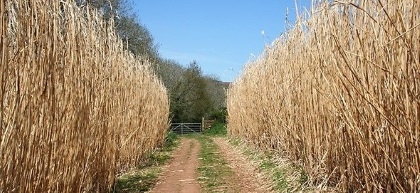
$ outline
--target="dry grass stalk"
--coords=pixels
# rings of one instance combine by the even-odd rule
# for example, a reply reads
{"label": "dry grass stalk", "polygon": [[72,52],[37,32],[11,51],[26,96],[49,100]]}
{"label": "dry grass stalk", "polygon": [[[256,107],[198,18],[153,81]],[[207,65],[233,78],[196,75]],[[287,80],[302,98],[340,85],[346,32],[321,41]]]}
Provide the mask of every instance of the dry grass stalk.
{"label": "dry grass stalk", "polygon": [[0,44],[1,48],[0,95],[0,192],[107,192],[113,183],[117,172],[126,167],[132,167],[139,163],[144,152],[152,150],[163,141],[168,123],[168,99],[166,90],[149,68],[147,60],[135,57],[123,49],[123,44],[115,35],[112,22],[108,23],[104,22],[96,11],[86,8],[80,9],[71,1],[41,0],[11,0],[0,2]]}
{"label": "dry grass stalk", "polygon": [[230,134],[242,137],[262,147],[286,152],[288,156],[302,163],[313,184],[321,184],[338,187],[347,192],[364,191],[409,192],[420,191],[420,60],[420,14],[420,2],[415,0],[399,1],[363,1],[347,0],[321,3],[312,12],[311,16],[299,23],[285,35],[279,38],[258,60],[249,63],[242,74],[232,85],[228,91],[228,126]]}

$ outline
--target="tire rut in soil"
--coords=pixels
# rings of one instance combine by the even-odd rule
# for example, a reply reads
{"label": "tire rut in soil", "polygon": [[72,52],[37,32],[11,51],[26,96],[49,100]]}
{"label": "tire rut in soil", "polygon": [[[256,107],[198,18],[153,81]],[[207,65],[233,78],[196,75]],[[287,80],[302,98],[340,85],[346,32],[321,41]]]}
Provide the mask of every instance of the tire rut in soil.
{"label": "tire rut in soil", "polygon": [[197,169],[199,165],[198,155],[200,149],[200,145],[197,140],[193,139],[181,138],[181,143],[179,147],[173,153],[173,157],[166,168],[163,170],[165,170],[159,178],[159,180],[155,187],[150,191],[152,192],[159,193],[163,192],[172,193],[196,193],[201,192],[200,185],[197,180]]}
{"label": "tire rut in soil", "polygon": [[240,151],[236,149],[224,138],[217,137],[212,140],[217,144],[224,159],[229,163],[229,167],[232,167],[233,175],[229,179],[228,183],[229,187],[228,188],[228,192],[240,192],[259,193],[263,193],[270,192],[268,189],[266,184],[264,184],[263,179],[259,173],[257,168],[252,165],[249,160],[242,155]]}

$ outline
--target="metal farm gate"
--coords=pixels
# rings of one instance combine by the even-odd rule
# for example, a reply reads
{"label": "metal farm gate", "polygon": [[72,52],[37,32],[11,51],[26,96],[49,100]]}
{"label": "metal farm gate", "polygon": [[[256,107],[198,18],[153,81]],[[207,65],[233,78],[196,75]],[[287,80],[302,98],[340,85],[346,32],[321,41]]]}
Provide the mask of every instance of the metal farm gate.
{"label": "metal farm gate", "polygon": [[200,123],[172,123],[171,126],[172,133],[173,132],[177,134],[185,134],[198,133],[202,132],[202,124]]}

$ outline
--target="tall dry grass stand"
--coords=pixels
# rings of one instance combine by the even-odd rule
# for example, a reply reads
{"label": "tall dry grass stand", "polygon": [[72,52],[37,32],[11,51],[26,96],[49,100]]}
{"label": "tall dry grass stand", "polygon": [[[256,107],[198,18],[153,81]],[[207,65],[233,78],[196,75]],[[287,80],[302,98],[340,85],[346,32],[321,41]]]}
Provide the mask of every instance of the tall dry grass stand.
{"label": "tall dry grass stand", "polygon": [[242,74],[229,88],[227,101],[228,111],[228,128],[231,135],[241,137],[264,148],[271,149],[281,152],[292,160],[301,164],[308,175],[310,182],[315,185],[336,186],[342,191],[347,192],[365,191],[370,192],[420,192],[420,13],[420,1],[416,0],[375,1],[365,0],[345,0],[343,1],[324,1],[311,10],[310,16],[300,18],[294,27],[275,41],[260,58],[249,63]]}
{"label": "tall dry grass stand", "polygon": [[[140,162],[144,152],[150,151],[163,141],[168,123],[168,102],[167,91],[152,72],[146,58],[137,58],[123,49],[123,44],[114,33],[112,21],[106,23],[97,12],[88,7],[78,8],[73,1],[42,0],[9,0],[0,2],[0,133],[0,192],[107,192],[111,187],[118,172],[125,168],[134,166]],[[146,61],[144,65],[139,62]]]}

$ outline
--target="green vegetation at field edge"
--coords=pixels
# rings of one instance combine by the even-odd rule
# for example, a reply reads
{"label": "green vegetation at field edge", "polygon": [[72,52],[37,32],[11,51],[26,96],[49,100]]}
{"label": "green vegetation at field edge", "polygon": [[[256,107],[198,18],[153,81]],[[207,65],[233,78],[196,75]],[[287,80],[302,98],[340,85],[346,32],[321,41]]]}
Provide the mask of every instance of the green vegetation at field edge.
{"label": "green vegetation at field edge", "polygon": [[226,187],[227,178],[232,175],[232,171],[227,162],[219,153],[219,149],[217,145],[213,141],[209,135],[205,134],[203,135],[194,135],[194,137],[200,142],[201,146],[199,157],[201,165],[198,169],[199,175],[198,179],[201,185],[206,192],[222,192],[226,191],[227,185]]}
{"label": "green vegetation at field edge", "polygon": [[202,133],[208,136],[226,136],[227,134],[226,124],[217,122],[215,123],[214,123],[210,129],[202,131],[204,132]]}
{"label": "green vegetation at field edge", "polygon": [[226,160],[220,155],[220,151],[217,145],[212,139],[212,137],[217,137],[226,136],[226,129],[225,124],[216,122],[210,129],[206,130],[201,134],[183,135],[186,137],[197,139],[200,142],[201,148],[199,153],[200,165],[198,169],[198,173],[199,175],[198,180],[205,192],[225,192],[227,189],[227,180],[233,173]]}

